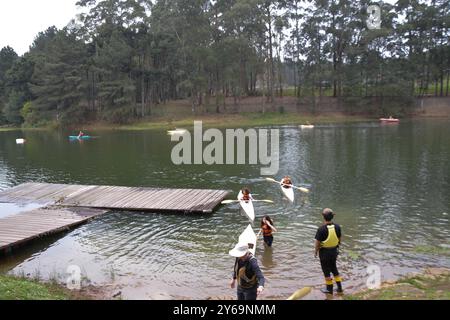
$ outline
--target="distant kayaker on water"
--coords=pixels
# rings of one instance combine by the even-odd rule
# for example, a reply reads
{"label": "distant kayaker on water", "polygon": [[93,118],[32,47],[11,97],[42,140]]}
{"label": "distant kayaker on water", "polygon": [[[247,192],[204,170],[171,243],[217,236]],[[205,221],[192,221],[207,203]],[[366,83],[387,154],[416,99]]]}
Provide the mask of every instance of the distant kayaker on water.
{"label": "distant kayaker on water", "polygon": [[274,226],[273,220],[267,215],[266,214],[261,221],[261,231],[263,235],[264,243],[269,247],[271,247],[273,242],[273,232],[277,232],[277,230]]}
{"label": "distant kayaker on water", "polygon": [[78,138],[80,138],[84,136],[85,134],[81,131],[79,131]]}
{"label": "distant kayaker on water", "polygon": [[337,293],[343,293],[342,284],[342,279],[337,268],[336,264],[339,251],[339,247],[341,240],[341,229],[339,225],[332,222],[334,215],[333,211],[329,208],[323,209],[322,215],[324,220],[324,224],[318,228],[315,238],[315,258],[319,254],[320,261],[326,284],[326,288],[321,290],[324,293],[329,294],[333,294],[333,281],[331,275],[332,273],[337,286]]}
{"label": "distant kayaker on water", "polygon": [[285,176],[281,181],[282,187],[288,189],[286,188],[291,188],[292,184],[293,186],[292,180],[289,176]]}
{"label": "distant kayaker on water", "polygon": [[237,300],[256,300],[258,295],[262,294],[264,290],[265,279],[260,269],[256,258],[250,253],[248,244],[243,243],[239,243],[228,253],[232,256],[236,258],[230,286],[233,290],[235,287],[237,280]]}

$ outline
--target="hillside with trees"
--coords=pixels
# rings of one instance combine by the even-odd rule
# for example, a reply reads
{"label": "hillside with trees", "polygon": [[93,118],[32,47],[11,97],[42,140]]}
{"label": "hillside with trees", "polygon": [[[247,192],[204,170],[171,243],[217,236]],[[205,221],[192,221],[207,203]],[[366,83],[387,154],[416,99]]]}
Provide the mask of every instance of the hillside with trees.
{"label": "hillside with trees", "polygon": [[369,29],[366,24],[368,0],[355,1],[345,0],[280,1],[260,0],[81,0],[77,3],[82,13],[61,30],[51,27],[36,36],[27,53],[19,57],[10,46],[0,50],[0,124],[37,126],[56,120],[61,126],[88,121],[123,123],[153,117],[153,108],[177,99],[188,99],[194,114],[203,114],[207,105],[209,112],[224,113],[224,99],[231,97],[238,103],[243,97],[262,96],[261,112],[273,106],[275,97],[290,96],[300,100],[307,97],[313,106],[317,97],[333,97],[347,105],[362,109],[367,96],[383,103],[387,101],[407,106],[418,96],[448,96],[450,84],[450,5],[448,0],[399,0],[395,5],[381,4],[381,29]]}

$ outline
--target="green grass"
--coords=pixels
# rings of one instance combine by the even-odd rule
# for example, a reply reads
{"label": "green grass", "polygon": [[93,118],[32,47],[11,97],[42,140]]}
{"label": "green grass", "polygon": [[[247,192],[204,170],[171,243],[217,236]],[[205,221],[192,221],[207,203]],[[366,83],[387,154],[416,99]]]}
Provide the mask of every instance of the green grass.
{"label": "green grass", "polygon": [[[429,84],[428,88],[425,89],[425,94],[428,95],[435,95],[435,83],[431,83],[433,84]],[[443,91],[444,97],[447,89],[449,92],[450,92],[450,82],[447,88],[447,83],[445,79],[444,81],[443,87]],[[416,94],[418,94],[422,93],[420,89],[420,83],[417,83],[415,89]],[[440,92],[441,86],[439,81],[438,83],[438,88],[437,92],[439,96]]]}
{"label": "green grass", "polygon": [[[186,116],[181,119],[175,119],[167,116],[154,118],[125,125],[118,125],[103,123],[96,123],[79,126],[84,130],[148,130],[157,129],[192,128],[195,120],[202,121],[204,127],[226,128],[265,126],[278,125],[296,125],[308,123],[316,124],[350,123],[354,122],[369,121],[374,120],[368,117],[345,115],[308,115],[291,113],[267,112],[263,113],[217,114],[212,115]],[[52,127],[47,126],[38,128],[0,128],[0,131],[22,130],[26,131],[43,130],[51,130]]]}
{"label": "green grass", "polygon": [[19,130],[21,129],[18,127],[11,127],[7,126],[9,127],[0,127],[0,132],[5,132]]}
{"label": "green grass", "polygon": [[297,125],[309,122],[313,124],[321,124],[344,123],[367,121],[372,120],[371,118],[356,116],[328,115],[321,116],[303,115],[288,113],[244,113],[237,115],[225,115],[205,116],[191,117],[181,120],[157,120],[142,122],[121,126],[116,129],[123,130],[138,130],[161,129],[186,128],[192,127],[195,120],[202,120],[205,127],[216,127],[220,128],[227,127],[250,127],[259,126],[282,125]]}
{"label": "green grass", "polygon": [[344,296],[344,300],[410,300],[414,299],[425,300],[450,300],[450,273],[443,273],[445,274],[433,275],[421,275],[410,277],[406,277],[397,281],[392,285],[385,286],[376,290],[372,290]]}
{"label": "green grass", "polygon": [[24,278],[20,278],[2,275],[0,275],[0,300],[67,300],[72,298],[71,294],[57,285],[54,284],[40,283],[34,280],[29,280]]}

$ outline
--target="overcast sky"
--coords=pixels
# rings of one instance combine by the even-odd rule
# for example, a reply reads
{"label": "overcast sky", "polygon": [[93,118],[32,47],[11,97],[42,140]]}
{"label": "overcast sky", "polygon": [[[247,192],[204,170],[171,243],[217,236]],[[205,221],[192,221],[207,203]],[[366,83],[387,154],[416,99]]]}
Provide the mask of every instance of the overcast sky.
{"label": "overcast sky", "polygon": [[[60,29],[67,25],[79,12],[75,4],[78,0],[0,0],[0,49],[8,45],[10,46],[20,55],[26,52],[37,34],[42,31],[53,25]],[[384,0],[384,2],[395,3],[397,0]]]}
{"label": "overcast sky", "polygon": [[20,55],[26,52],[37,34],[42,31],[53,25],[59,28],[65,27],[78,12],[76,5],[77,0],[0,0],[0,49],[8,45],[10,46]]}

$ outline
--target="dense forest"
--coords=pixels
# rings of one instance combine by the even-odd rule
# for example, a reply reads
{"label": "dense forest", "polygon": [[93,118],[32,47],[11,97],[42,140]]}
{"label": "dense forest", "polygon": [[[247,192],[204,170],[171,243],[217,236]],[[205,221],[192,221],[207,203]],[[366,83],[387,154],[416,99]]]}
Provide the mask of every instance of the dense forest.
{"label": "dense forest", "polygon": [[416,97],[425,95],[448,96],[450,84],[450,0],[400,0],[394,5],[381,3],[381,28],[373,29],[367,28],[368,7],[372,1],[328,0],[300,0],[282,1],[260,0],[80,0],[77,4],[81,13],[62,30],[52,27],[37,34],[27,53],[19,57],[10,46],[0,50],[0,124],[40,125],[50,121],[66,124],[85,121],[105,121],[118,123],[152,117],[152,108],[176,99],[189,99],[194,114],[203,113],[205,103],[218,113],[223,112],[223,102],[226,97],[240,98],[260,95],[269,107],[277,97],[289,95],[298,98],[328,96],[351,103],[369,97],[396,97],[398,101],[409,103]]}

